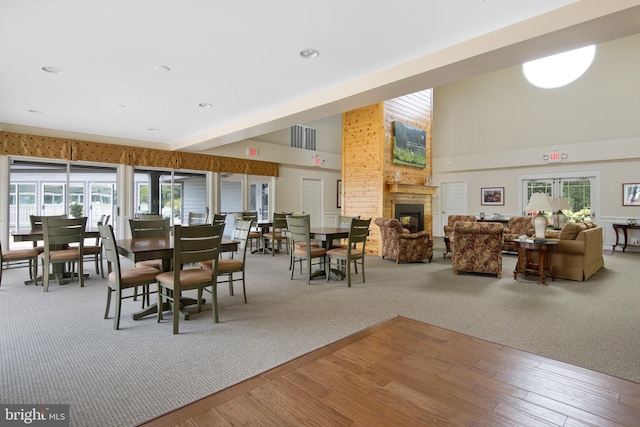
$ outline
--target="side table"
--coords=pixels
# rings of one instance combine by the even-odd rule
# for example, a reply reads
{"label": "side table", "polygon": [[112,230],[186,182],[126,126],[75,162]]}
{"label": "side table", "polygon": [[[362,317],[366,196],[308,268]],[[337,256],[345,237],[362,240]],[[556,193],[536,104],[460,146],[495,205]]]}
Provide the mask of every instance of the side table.
{"label": "side table", "polygon": [[628,236],[627,229],[640,229],[640,225],[636,225],[624,224],[613,223],[612,225],[614,229],[616,236],[616,241],[613,246],[613,250],[615,254],[615,249],[619,244],[619,231],[622,231],[623,242],[622,243],[622,251],[625,252],[627,245],[627,240]]}
{"label": "side table", "polygon": [[[514,281],[519,273],[524,273],[526,278],[528,273],[537,274],[540,276],[541,284],[546,285],[546,276],[549,275],[554,282],[556,277],[553,274],[553,257],[556,252],[558,242],[550,241],[523,241],[515,240],[518,247],[518,259],[516,267],[514,271]],[[533,254],[537,255],[534,260]]]}

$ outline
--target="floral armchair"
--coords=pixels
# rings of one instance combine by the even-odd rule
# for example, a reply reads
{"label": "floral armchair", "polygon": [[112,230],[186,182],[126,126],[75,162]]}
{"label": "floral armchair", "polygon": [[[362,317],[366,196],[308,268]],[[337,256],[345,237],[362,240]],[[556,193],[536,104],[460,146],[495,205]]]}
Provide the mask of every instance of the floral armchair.
{"label": "floral armchair", "polygon": [[456,222],[476,222],[476,217],[472,215],[450,215],[448,218],[448,224],[444,226],[444,241],[446,248],[445,252],[442,257],[446,257],[447,253],[451,252],[451,245],[453,229]]}
{"label": "floral armchair", "polygon": [[515,241],[519,236],[524,235],[530,237],[534,235],[535,231],[532,222],[532,218],[530,217],[517,216],[509,219],[507,226],[504,230],[503,239],[503,251],[513,252],[517,252],[518,248],[517,244]]}
{"label": "floral armchair", "polygon": [[425,259],[432,260],[433,256],[433,241],[430,237],[429,232],[425,230],[413,233],[403,228],[398,220],[393,218],[378,218],[373,222],[379,226],[381,232],[382,248],[382,258],[388,257],[396,260],[397,265],[402,261],[413,262],[420,262]]}
{"label": "floral armchair", "polygon": [[460,271],[481,273],[494,274],[501,279],[502,267],[502,259],[503,227],[501,223],[481,222],[456,222],[453,233],[454,237],[452,244],[452,264],[454,272],[457,275]]}

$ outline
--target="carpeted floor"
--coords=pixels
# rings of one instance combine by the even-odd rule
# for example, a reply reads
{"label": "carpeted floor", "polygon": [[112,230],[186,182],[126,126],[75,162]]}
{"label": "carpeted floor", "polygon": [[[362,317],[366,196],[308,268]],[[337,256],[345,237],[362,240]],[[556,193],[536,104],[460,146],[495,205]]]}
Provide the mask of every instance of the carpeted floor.
{"label": "carpeted floor", "polygon": [[346,282],[317,280],[308,285],[296,274],[296,280],[289,280],[288,256],[248,255],[247,304],[243,304],[240,288],[232,298],[224,287],[219,288],[220,324],[213,324],[210,305],[187,321],[180,321],[180,335],[172,336],[170,315],[159,325],[154,317],[133,321],[130,315],[139,308],[138,303],[125,301],[120,331],[112,330],[113,319],[103,320],[106,291],[104,280],[96,277],[90,262],[85,265],[91,276],[82,290],[76,282],[62,286],[53,283],[46,295],[41,288],[21,284],[27,274],[25,269],[5,270],[0,291],[0,327],[2,331],[0,354],[0,383],[2,403],[70,403],[72,426],[132,426],[266,370],[295,357],[398,314],[438,326],[634,381],[640,382],[639,288],[637,278],[638,253],[605,255],[605,268],[587,282],[557,281],[541,287],[534,277],[513,279],[516,256],[504,255],[503,278],[470,274],[452,275],[450,258],[442,259],[442,247],[437,247],[433,264],[401,264],[371,256],[366,259],[366,284],[361,283],[361,276],[353,277],[353,288],[346,288]]}

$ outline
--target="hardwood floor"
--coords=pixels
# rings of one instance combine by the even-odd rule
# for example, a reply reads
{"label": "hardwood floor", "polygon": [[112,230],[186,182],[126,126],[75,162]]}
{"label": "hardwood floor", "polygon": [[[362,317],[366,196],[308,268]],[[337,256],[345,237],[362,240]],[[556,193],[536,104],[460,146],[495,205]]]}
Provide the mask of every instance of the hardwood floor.
{"label": "hardwood floor", "polygon": [[397,317],[336,342],[144,424],[145,427],[177,426],[186,427],[241,425],[290,426],[313,425],[339,426],[344,425],[377,426],[403,425],[454,426],[468,425],[479,426],[638,426],[640,421],[640,384],[552,360],[402,317]]}

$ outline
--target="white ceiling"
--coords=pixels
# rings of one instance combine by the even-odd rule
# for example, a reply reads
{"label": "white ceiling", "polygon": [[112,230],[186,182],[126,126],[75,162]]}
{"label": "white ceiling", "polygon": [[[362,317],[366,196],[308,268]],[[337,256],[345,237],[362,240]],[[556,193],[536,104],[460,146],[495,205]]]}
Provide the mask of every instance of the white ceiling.
{"label": "white ceiling", "polygon": [[[640,32],[640,0],[454,0],[397,0],[393,2],[378,0],[233,0],[0,0],[0,130],[191,151],[199,151],[340,113],[360,106],[516,64],[563,49],[604,41]],[[298,53],[310,47],[320,51],[319,58],[303,60]],[[40,70],[46,65],[63,71],[56,75]],[[199,103],[211,103],[211,108],[201,108]]]}

